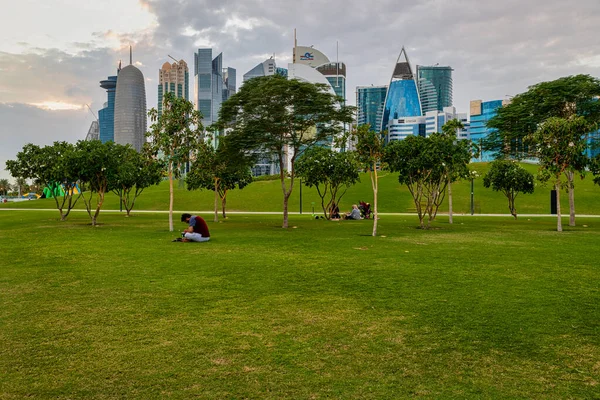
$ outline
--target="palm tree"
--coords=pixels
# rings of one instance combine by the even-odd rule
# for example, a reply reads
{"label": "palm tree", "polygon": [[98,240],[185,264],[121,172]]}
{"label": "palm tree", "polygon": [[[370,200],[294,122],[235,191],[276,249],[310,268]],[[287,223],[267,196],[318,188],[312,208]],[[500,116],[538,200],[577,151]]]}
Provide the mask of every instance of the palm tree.
{"label": "palm tree", "polygon": [[10,185],[8,179],[0,179],[0,194],[7,195],[7,194],[10,189]]}
{"label": "palm tree", "polygon": [[[460,130],[464,129],[463,123],[458,119],[453,119],[446,122],[442,127],[442,133],[449,137],[457,138]],[[453,223],[452,196],[452,188],[451,184],[453,179],[452,175],[452,171],[449,170],[447,173],[447,177],[448,183],[447,182],[449,207],[448,211],[449,223],[451,224]]]}

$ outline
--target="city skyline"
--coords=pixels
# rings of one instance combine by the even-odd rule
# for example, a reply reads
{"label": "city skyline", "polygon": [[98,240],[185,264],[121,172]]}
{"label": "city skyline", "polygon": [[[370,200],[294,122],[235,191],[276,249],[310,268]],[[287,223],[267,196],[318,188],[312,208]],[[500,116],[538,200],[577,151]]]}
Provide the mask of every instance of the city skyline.
{"label": "city skyline", "polygon": [[[453,67],[454,105],[461,113],[469,110],[469,102],[475,99],[490,100],[503,99],[526,90],[527,86],[543,81],[580,73],[600,76],[600,57],[591,45],[600,16],[600,5],[595,1],[581,1],[575,6],[556,1],[506,2],[501,4],[464,1],[401,2],[392,7],[390,1],[376,1],[369,5],[359,2],[328,2],[317,16],[313,3],[304,0],[283,8],[271,1],[239,3],[235,12],[224,12],[221,2],[180,2],[176,5],[161,1],[123,1],[109,0],[101,5],[67,4],[63,5],[15,4],[5,11],[6,22],[0,29],[5,40],[0,45],[0,119],[3,144],[0,156],[0,177],[9,177],[3,166],[26,143],[48,144],[55,140],[73,141],[84,138],[93,118],[84,104],[89,104],[96,114],[106,100],[106,91],[98,87],[98,80],[113,75],[118,61],[127,59],[130,43],[136,48],[136,65],[146,77],[148,108],[156,107],[158,81],[155,72],[166,61],[169,54],[192,65],[194,51],[203,47],[212,47],[227,55],[227,64],[240,71],[248,71],[274,54],[278,65],[284,66],[292,60],[293,29],[297,28],[299,42],[314,46],[333,59],[339,41],[339,57],[348,67],[346,98],[354,105],[356,86],[385,85],[389,83],[390,70],[402,46],[406,46],[412,65],[447,65]],[[100,10],[119,7],[120,15],[110,19],[93,18]],[[337,17],[333,20],[324,17],[329,13]],[[75,14],[78,21],[90,21],[72,24]]]}

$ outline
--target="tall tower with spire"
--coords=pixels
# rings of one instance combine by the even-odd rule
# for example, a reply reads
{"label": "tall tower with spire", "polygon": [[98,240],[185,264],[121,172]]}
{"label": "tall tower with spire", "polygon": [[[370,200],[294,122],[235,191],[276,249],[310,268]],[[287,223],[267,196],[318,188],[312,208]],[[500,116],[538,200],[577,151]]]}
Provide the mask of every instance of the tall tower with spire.
{"label": "tall tower with spire", "polygon": [[416,81],[405,49],[403,46],[396,62],[390,81],[384,105],[381,131],[386,130],[391,120],[403,117],[414,117],[422,115],[421,105]]}
{"label": "tall tower with spire", "polygon": [[138,151],[141,151],[145,141],[146,125],[146,98],[144,77],[141,71],[133,65],[132,58],[132,49],[130,45],[130,65],[126,66],[120,71],[116,85],[116,89],[114,119],[114,142],[118,144],[129,144]]}

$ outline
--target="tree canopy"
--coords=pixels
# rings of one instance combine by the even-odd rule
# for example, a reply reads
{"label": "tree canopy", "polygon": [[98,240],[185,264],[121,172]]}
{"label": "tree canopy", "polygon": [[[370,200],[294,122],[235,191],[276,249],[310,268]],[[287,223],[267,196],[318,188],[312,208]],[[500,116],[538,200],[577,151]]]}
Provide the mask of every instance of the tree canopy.
{"label": "tree canopy", "polygon": [[507,197],[509,210],[515,219],[517,219],[517,212],[515,202],[516,197],[520,193],[534,193],[534,175],[513,161],[505,160],[497,160],[491,163],[490,168],[483,180],[484,187],[491,188],[495,191],[501,192]]}

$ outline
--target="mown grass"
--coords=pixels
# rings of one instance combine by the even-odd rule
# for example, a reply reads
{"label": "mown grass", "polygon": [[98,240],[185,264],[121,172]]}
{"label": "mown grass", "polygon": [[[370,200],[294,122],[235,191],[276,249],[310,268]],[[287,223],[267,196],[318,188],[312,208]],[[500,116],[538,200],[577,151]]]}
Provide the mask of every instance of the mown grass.
{"label": "mown grass", "polygon": [[[227,208],[232,211],[283,211],[281,185],[278,180],[254,182],[242,190],[233,190],[228,194]],[[379,211],[391,213],[415,212],[415,208],[412,198],[406,187],[398,184],[397,174],[385,172],[381,173],[379,195]],[[475,214],[495,213],[508,214],[507,200],[502,194],[483,187],[483,178],[474,181]],[[575,194],[576,213],[581,214],[598,214],[600,209],[600,186],[595,185],[589,175],[583,180],[577,180]],[[174,206],[176,210],[194,210],[203,211],[212,210],[214,206],[214,193],[209,191],[189,191],[182,185],[176,184],[175,202]],[[516,199],[517,212],[525,214],[550,214],[550,188],[538,184],[534,194],[520,195]],[[167,210],[169,197],[168,182],[163,182],[160,186],[147,189],[139,198],[135,208],[139,210]],[[373,203],[373,197],[370,179],[367,174],[361,174],[361,182],[348,190],[340,205],[340,209],[349,211],[352,205],[361,200]],[[453,207],[455,213],[470,213],[470,181],[461,181],[453,185],[454,202]],[[314,188],[303,187],[302,193],[303,213],[312,212],[312,201],[316,212],[321,212],[320,200]],[[37,208],[54,208],[55,204],[53,199],[40,200],[5,204],[0,207]],[[300,204],[299,180],[296,185],[289,204],[289,211],[299,212]],[[103,208],[108,209],[119,209],[118,198],[110,193]],[[490,166],[486,163],[475,163],[470,167],[483,175]],[[564,191],[561,196],[562,212],[568,213],[568,196]],[[536,173],[538,166],[523,164],[531,173]],[[440,212],[447,211],[447,201],[440,207]],[[83,208],[82,200],[77,208]]]}
{"label": "mown grass", "polygon": [[600,272],[598,267],[600,219],[579,219],[580,225],[557,234],[553,218],[458,218],[452,226],[440,219],[430,231],[417,230],[415,218],[384,216],[379,222],[381,237],[370,237],[371,221],[330,222],[292,215],[290,230],[281,230],[279,216],[233,216],[222,223],[209,222],[213,240],[202,244],[171,243],[174,233],[166,232],[166,215],[143,214],[129,218],[106,212],[99,227],[92,228],[86,215],[78,212],[62,223],[51,212],[1,211],[0,216],[0,305],[0,398],[101,398],[188,399],[297,398],[384,399],[413,397],[442,398],[600,398]]}

